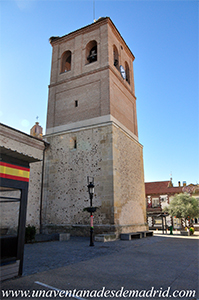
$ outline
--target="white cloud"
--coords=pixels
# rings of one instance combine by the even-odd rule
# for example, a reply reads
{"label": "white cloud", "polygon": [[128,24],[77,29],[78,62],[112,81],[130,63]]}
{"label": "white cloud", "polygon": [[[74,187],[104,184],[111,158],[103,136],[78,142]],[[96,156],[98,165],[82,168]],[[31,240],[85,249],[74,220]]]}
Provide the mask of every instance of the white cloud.
{"label": "white cloud", "polygon": [[24,127],[29,127],[30,126],[30,122],[28,120],[24,119],[21,121],[21,125]]}
{"label": "white cloud", "polygon": [[30,9],[34,6],[32,5],[37,1],[35,0],[15,0],[15,1],[17,5],[20,10],[25,10]]}

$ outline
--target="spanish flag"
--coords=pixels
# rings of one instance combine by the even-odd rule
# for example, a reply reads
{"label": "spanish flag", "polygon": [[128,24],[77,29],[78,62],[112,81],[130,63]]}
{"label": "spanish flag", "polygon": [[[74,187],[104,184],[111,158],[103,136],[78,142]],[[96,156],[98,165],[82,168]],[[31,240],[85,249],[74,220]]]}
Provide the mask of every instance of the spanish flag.
{"label": "spanish flag", "polygon": [[1,178],[5,178],[15,180],[29,182],[29,180],[30,168],[20,166],[8,163],[2,162],[0,162],[0,176]]}

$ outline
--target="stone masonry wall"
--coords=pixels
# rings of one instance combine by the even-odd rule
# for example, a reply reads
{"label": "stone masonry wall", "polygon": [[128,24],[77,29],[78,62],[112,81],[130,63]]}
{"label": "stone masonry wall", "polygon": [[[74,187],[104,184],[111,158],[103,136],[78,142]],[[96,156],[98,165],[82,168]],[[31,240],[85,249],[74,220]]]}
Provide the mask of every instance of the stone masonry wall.
{"label": "stone masonry wall", "polygon": [[146,230],[146,215],[145,194],[144,177],[143,158],[142,145],[128,135],[122,130],[113,126],[113,158],[114,180],[114,201],[115,223],[122,227],[122,232],[130,232],[138,230]]}
{"label": "stone masonry wall", "polygon": [[[89,195],[87,191],[87,176],[93,176],[95,181],[95,193],[93,201],[93,206],[100,207],[94,215],[94,221],[95,225],[106,225],[114,222],[113,213],[113,189],[112,166],[113,162],[112,155],[112,125],[100,127],[94,127],[82,130],[69,132],[48,136],[47,139],[50,144],[50,148],[46,151],[45,172],[44,200],[43,215],[44,225],[54,225],[58,226],[85,225],[89,225],[89,213],[82,210],[86,207],[90,206]],[[77,148],[72,147],[74,139],[76,139]]]}
{"label": "stone masonry wall", "polygon": [[28,200],[26,222],[27,225],[35,226],[37,230],[37,232],[39,231],[40,223],[40,211],[41,191],[41,187],[42,167],[42,160],[41,162],[37,162],[33,163],[30,164],[30,176],[29,181]]}
{"label": "stone masonry wall", "polygon": [[[44,227],[48,230],[61,231],[69,229],[70,233],[73,227],[89,226],[89,213],[82,210],[90,205],[89,196],[87,190],[87,176],[93,176],[95,180],[95,193],[93,205],[99,208],[94,214],[94,223],[95,231],[100,232],[111,231],[118,231],[122,232],[132,230],[146,230],[146,210],[145,205],[144,182],[142,147],[137,141],[125,134],[125,132],[113,124],[89,128],[83,130],[73,131],[61,134],[52,135],[47,138],[51,146],[46,152],[45,171],[45,191],[43,213]],[[70,142],[76,138],[77,148],[72,148]],[[81,234],[81,228],[78,234]]]}

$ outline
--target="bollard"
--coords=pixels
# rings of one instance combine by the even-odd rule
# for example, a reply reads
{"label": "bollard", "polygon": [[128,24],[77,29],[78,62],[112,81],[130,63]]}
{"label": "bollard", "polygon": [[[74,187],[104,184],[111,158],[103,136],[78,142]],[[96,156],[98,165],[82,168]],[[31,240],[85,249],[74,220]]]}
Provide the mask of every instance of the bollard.
{"label": "bollard", "polygon": [[173,235],[173,226],[171,226],[169,227],[170,233],[170,235]]}

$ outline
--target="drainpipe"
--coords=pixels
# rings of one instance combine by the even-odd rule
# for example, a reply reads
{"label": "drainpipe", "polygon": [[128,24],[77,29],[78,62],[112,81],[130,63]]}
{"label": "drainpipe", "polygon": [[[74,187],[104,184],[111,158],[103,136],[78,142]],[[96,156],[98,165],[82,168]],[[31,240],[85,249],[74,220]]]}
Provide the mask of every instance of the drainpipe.
{"label": "drainpipe", "polygon": [[40,233],[41,235],[43,231],[42,224],[43,226],[42,221],[42,214],[43,198],[43,188],[44,176],[44,172],[45,156],[45,152],[49,145],[50,144],[44,141],[45,147],[43,151],[43,155],[42,168],[41,186],[40,201]]}

